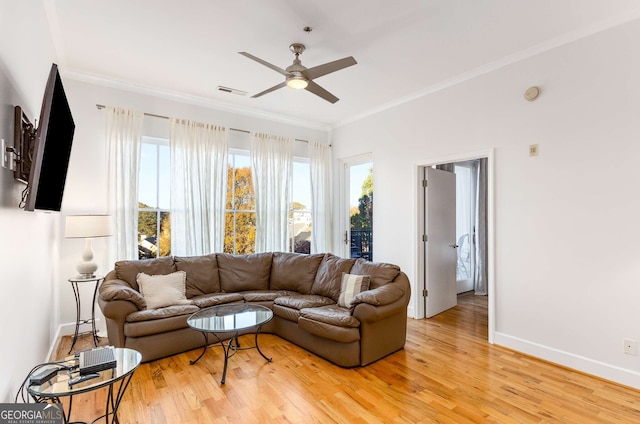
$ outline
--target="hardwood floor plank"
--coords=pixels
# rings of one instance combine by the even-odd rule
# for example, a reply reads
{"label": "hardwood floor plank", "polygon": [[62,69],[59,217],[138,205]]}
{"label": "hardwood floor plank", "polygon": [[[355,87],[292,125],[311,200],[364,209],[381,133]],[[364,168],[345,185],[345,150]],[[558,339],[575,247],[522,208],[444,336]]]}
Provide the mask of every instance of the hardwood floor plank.
{"label": "hardwood floor plank", "polygon": [[[407,342],[404,349],[366,367],[349,369],[340,368],[274,335],[264,334],[260,336],[261,349],[274,360],[269,364],[254,350],[241,350],[230,358],[226,385],[220,385],[223,357],[221,347],[211,347],[195,366],[188,363],[202,353],[199,349],[140,365],[120,406],[120,422],[149,424],[232,423],[483,423],[517,424],[530,423],[640,423],[640,391],[606,381],[487,343],[487,298],[465,294],[459,298],[459,306],[428,320],[409,320]],[[105,391],[97,391],[74,398],[74,419],[90,421],[103,410],[106,399]],[[62,337],[58,344],[56,358],[65,357],[70,345],[70,337]],[[90,338],[81,338],[76,345],[77,350],[91,347]],[[241,347],[253,345],[252,336],[244,336],[240,338]]]}

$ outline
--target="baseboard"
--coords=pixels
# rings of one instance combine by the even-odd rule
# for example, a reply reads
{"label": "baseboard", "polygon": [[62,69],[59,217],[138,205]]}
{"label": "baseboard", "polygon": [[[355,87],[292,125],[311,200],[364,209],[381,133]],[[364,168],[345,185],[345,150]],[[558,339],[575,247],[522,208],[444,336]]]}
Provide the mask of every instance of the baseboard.
{"label": "baseboard", "polygon": [[633,371],[567,352],[508,335],[499,332],[495,332],[494,344],[502,346],[520,352],[591,375],[618,383],[627,386],[640,389],[640,372]]}
{"label": "baseboard", "polygon": [[[55,352],[62,336],[73,335],[75,331],[75,322],[60,324],[57,329],[55,336],[51,342],[47,357],[45,360],[46,361],[53,357],[54,352]],[[101,320],[98,318],[96,318],[96,327],[99,337],[106,337],[101,328]],[[83,334],[91,330],[90,324],[82,324],[79,331]]]}

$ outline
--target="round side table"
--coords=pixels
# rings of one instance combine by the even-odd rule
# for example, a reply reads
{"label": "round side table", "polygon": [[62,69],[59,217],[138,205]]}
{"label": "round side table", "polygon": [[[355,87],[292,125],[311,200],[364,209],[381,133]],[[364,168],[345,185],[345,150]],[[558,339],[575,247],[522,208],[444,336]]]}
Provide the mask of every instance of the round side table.
{"label": "round side table", "polygon": [[[76,305],[76,320],[75,329],[70,350],[69,353],[71,353],[79,335],[84,333],[79,333],[79,327],[83,324],[91,324],[92,328],[91,333],[93,337],[94,344],[97,348],[99,341],[95,324],[95,308],[96,300],[99,284],[105,277],[100,275],[96,275],[92,277],[77,276],[67,279],[71,284],[74,293]],[[91,317],[86,319],[81,319],[81,304],[78,286],[79,283],[89,283],[94,282],[95,286],[92,299],[91,312]]]}

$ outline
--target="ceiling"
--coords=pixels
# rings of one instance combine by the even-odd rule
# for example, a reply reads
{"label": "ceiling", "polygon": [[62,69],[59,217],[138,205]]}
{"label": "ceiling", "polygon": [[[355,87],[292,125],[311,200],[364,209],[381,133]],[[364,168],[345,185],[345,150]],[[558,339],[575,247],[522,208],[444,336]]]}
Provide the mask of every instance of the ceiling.
{"label": "ceiling", "polygon": [[[190,101],[244,113],[298,122],[303,125],[331,128],[439,89],[490,70],[639,17],[637,0],[404,0],[394,2],[386,0],[179,0],[43,0],[62,76]],[[310,67],[352,55],[359,64],[316,79],[317,83],[341,99],[332,105],[309,92],[283,88],[256,99],[249,97],[283,81],[284,76],[237,53],[243,50],[285,69],[294,59],[288,47],[293,41],[305,44],[307,49],[300,57],[305,66]],[[248,92],[246,96],[217,91],[218,85]],[[309,34],[303,31],[305,25],[313,28]]]}

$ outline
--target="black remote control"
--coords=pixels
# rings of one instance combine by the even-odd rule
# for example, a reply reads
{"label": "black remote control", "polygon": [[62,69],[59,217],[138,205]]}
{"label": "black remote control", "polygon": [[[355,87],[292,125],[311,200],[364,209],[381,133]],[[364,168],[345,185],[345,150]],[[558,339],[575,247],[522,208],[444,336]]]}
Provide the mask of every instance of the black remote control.
{"label": "black remote control", "polygon": [[92,374],[88,374],[75,377],[70,379],[68,382],[69,387],[71,387],[76,384],[78,384],[91,379],[100,377],[99,376],[99,374],[95,373],[90,373]]}

